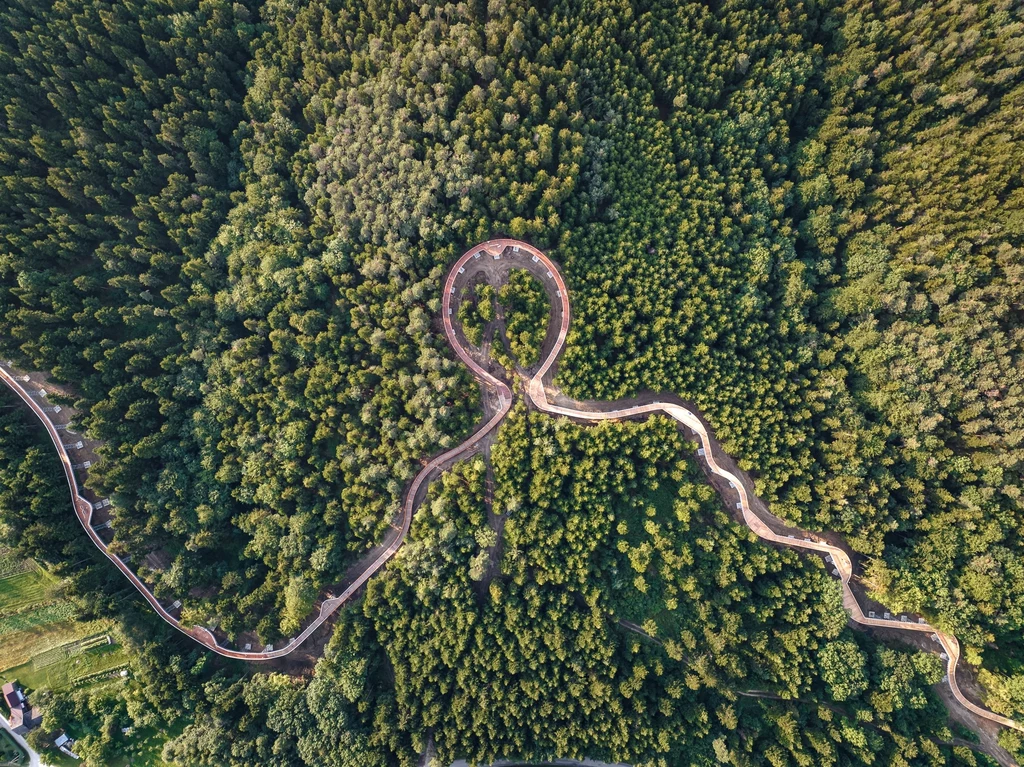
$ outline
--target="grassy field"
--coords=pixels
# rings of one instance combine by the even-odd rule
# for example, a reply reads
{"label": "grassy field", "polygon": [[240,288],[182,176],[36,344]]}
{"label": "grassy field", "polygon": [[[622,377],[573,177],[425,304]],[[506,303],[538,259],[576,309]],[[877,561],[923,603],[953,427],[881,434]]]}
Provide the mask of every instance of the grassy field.
{"label": "grassy field", "polygon": [[[100,646],[75,654],[74,649],[78,643],[72,642],[34,656],[30,662],[9,669],[0,673],[0,678],[9,679],[16,679],[23,685],[31,689],[64,689],[78,685],[102,674],[126,666],[127,658],[120,645],[108,645]],[[41,656],[46,659],[45,663],[38,662]],[[49,660],[55,655],[60,657],[55,661]]]}
{"label": "grassy field", "polygon": [[0,615],[8,614],[30,605],[42,603],[50,600],[50,596],[57,586],[57,580],[37,566],[35,567],[0,579]]}
{"label": "grassy field", "polygon": [[39,604],[28,603],[20,612],[0,617],[0,637],[19,632],[30,631],[56,623],[62,623],[74,619],[77,613],[73,605],[67,602],[58,601]]}
{"label": "grassy field", "polygon": [[[18,560],[0,546],[0,682],[16,681],[32,694],[45,690],[89,690],[90,694],[126,684],[120,672],[128,668],[129,656],[120,643],[111,623],[104,621],[81,621],[73,603],[61,597],[59,580],[31,561]],[[178,732],[149,729],[132,734],[130,749],[134,756],[120,757],[109,763],[109,767],[166,767],[160,758],[163,743]],[[57,767],[81,764],[50,748],[44,755],[47,762]],[[3,750],[3,743],[0,739],[0,767],[7,767]],[[69,732],[73,737],[81,734],[70,727]]]}
{"label": "grassy field", "polygon": [[0,552],[0,572],[10,573],[5,577],[0,577],[0,681],[16,681],[31,690],[62,689],[80,684],[127,663],[127,658],[119,645],[112,643],[111,625],[103,621],[81,621],[73,603],[59,596],[59,580],[31,561],[23,562],[12,561],[7,552]]}
{"label": "grassy field", "polygon": [[22,572],[32,568],[32,562],[17,557],[11,549],[0,545],[0,578],[2,578]]}
{"label": "grassy field", "polygon": [[29,663],[33,656],[101,631],[108,624],[80,622],[74,604],[59,595],[59,580],[31,561],[13,561],[4,551],[0,556],[0,572],[9,573],[4,577],[0,577],[0,677],[7,679],[6,670]]}
{"label": "grassy field", "polygon": [[0,640],[0,678],[6,678],[6,670],[29,663],[34,656],[102,631],[109,629],[109,624],[101,621],[91,622],[78,622],[72,621],[48,623],[8,634]]}

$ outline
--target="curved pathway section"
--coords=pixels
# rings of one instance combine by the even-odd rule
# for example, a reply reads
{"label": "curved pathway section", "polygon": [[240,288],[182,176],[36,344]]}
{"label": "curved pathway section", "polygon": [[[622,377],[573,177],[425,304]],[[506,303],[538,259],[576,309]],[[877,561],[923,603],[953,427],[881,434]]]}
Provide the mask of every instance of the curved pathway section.
{"label": "curved pathway section", "polygon": [[[180,607],[180,602],[166,608],[122,558],[111,552],[93,524],[94,505],[84,495],[76,473],[83,470],[83,464],[75,464],[69,454],[76,446],[64,444],[59,426],[50,415],[55,410],[40,403],[48,394],[38,382],[12,368],[9,362],[0,363],[0,380],[22,400],[44,425],[60,458],[69,489],[76,517],[92,542],[136,588],[160,617],[173,627],[221,656],[250,661],[268,661],[289,655],[301,645],[398,552],[409,531],[413,515],[425,491],[428,480],[444,466],[477,450],[482,440],[504,419],[512,405],[512,392],[507,385],[478,366],[460,345],[454,345],[456,352],[481,382],[497,394],[498,406],[493,416],[465,441],[429,461],[416,475],[406,492],[398,524],[393,526],[396,532],[377,554],[355,576],[352,582],[338,595],[324,599],[303,630],[281,647],[268,646],[259,651],[239,650],[222,646],[210,630],[202,626],[184,626],[172,612]],[[446,284],[444,311],[450,312],[451,285],[454,281],[454,269]]]}
{"label": "curved pathway section", "polygon": [[[921,619],[911,622],[907,617],[888,619],[865,615],[850,585],[853,574],[853,564],[847,552],[826,542],[811,539],[806,533],[801,537],[777,534],[752,508],[750,496],[740,478],[720,465],[715,456],[713,443],[707,429],[696,413],[678,404],[657,402],[629,407],[616,407],[614,403],[607,403],[597,410],[557,405],[549,402],[544,380],[561,353],[570,324],[570,306],[566,287],[558,267],[541,251],[523,242],[512,240],[495,240],[484,244],[460,259],[450,274],[445,299],[456,293],[454,281],[468,260],[481,251],[493,257],[507,253],[513,258],[523,254],[516,265],[531,271],[545,284],[548,295],[561,304],[561,322],[552,347],[538,369],[528,380],[527,393],[539,411],[585,421],[620,420],[659,414],[667,415],[692,431],[700,439],[701,447],[698,454],[705,460],[710,472],[726,480],[736,495],[736,509],[741,511],[744,522],[757,535],[768,542],[823,553],[841,582],[844,607],[854,622],[868,626],[928,633],[941,645],[947,668],[947,678],[952,693],[958,702],[975,715],[998,724],[1024,731],[1024,727],[1009,718],[991,712],[967,699],[960,689],[956,677],[961,648],[955,636],[940,631]],[[488,375],[468,358],[454,329],[450,309],[446,308],[443,319],[448,340],[476,374]]]}
{"label": "curved pathway section", "polygon": [[558,267],[541,251],[524,242],[512,239],[496,239],[477,245],[465,252],[450,269],[443,288],[442,321],[447,339],[458,357],[485,388],[497,396],[497,408],[491,418],[463,443],[433,458],[419,471],[406,491],[395,536],[365,565],[341,594],[325,599],[301,633],[279,648],[268,647],[261,651],[240,651],[220,646],[212,632],[201,626],[184,627],[120,558],[109,550],[92,525],[94,506],[82,494],[68,450],[47,411],[36,400],[46,396],[45,390],[31,391],[30,378],[0,364],[0,380],[17,394],[44,424],[61,459],[77,518],[93,542],[138,590],[160,616],[178,630],[222,656],[255,661],[284,657],[294,651],[396,554],[408,534],[414,512],[421,501],[429,479],[444,466],[478,449],[483,438],[498,426],[512,407],[513,395],[509,386],[478,363],[463,344],[452,318],[457,291],[470,275],[480,271],[473,262],[505,259],[533,273],[545,285],[557,322],[557,328],[549,327],[548,353],[526,384],[527,394],[539,411],[584,421],[621,420],[663,413],[694,433],[702,445],[698,451],[711,473],[727,481],[736,498],[735,503],[748,527],[762,539],[777,544],[824,554],[841,583],[844,607],[854,622],[868,626],[928,633],[942,646],[950,689],[957,701],[976,716],[1024,732],[1024,726],[973,703],[963,695],[955,678],[961,649],[955,636],[939,631],[921,619],[913,623],[904,615],[899,620],[865,615],[851,587],[854,566],[846,550],[803,534],[799,536],[778,534],[752,507],[750,495],[739,477],[723,467],[716,458],[713,440],[697,413],[679,404],[658,402],[618,408],[615,403],[606,403],[596,408],[553,404],[548,398],[549,387],[544,382],[562,351],[569,328],[571,312],[566,285]]}

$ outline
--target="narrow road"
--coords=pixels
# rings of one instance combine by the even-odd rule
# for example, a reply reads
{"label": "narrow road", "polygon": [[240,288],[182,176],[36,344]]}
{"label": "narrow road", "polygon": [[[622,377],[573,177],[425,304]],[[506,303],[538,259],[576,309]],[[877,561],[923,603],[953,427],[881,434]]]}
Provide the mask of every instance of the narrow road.
{"label": "narrow road", "polygon": [[47,767],[46,763],[42,762],[40,755],[35,751],[32,748],[22,736],[14,733],[10,726],[9,721],[2,715],[0,715],[0,727],[8,733],[22,749],[24,749],[29,756],[29,761],[26,767]]}
{"label": "narrow road", "polygon": [[539,411],[584,421],[621,420],[660,414],[670,417],[696,435],[701,444],[697,454],[705,461],[710,472],[729,482],[731,499],[747,525],[757,536],[772,543],[824,554],[841,583],[844,607],[854,622],[868,626],[928,633],[941,645],[950,690],[957,701],[976,716],[1024,732],[1024,726],[973,703],[962,694],[955,677],[961,650],[957,639],[919,619],[913,621],[907,616],[865,615],[850,586],[854,564],[845,550],[802,533],[798,535],[780,535],[752,508],[750,495],[740,478],[720,465],[711,436],[697,413],[679,404],[659,401],[623,407],[610,403],[585,408],[554,404],[547,398],[558,394],[552,385],[544,382],[561,353],[569,329],[571,313],[567,287],[558,267],[541,251],[524,242],[512,239],[496,239],[471,247],[452,265],[443,287],[442,322],[447,339],[457,355],[487,391],[497,395],[498,406],[493,416],[462,444],[431,459],[415,477],[405,495],[397,534],[340,595],[326,599],[301,633],[279,648],[266,647],[261,651],[241,651],[223,647],[205,626],[184,627],[162,604],[122,560],[110,552],[92,526],[93,504],[83,497],[68,450],[48,413],[37,401],[47,394],[26,375],[0,364],[0,379],[30,407],[47,428],[63,465],[76,515],[91,540],[127,577],[165,621],[218,654],[256,662],[281,657],[294,651],[396,554],[407,536],[414,512],[423,498],[428,480],[445,465],[475,450],[483,438],[499,425],[511,408],[513,397],[510,387],[479,364],[465,347],[453,321],[458,289],[473,273],[495,271],[483,268],[488,261],[529,270],[541,281],[548,293],[557,327],[553,342],[546,340],[547,356],[527,382],[526,393]]}

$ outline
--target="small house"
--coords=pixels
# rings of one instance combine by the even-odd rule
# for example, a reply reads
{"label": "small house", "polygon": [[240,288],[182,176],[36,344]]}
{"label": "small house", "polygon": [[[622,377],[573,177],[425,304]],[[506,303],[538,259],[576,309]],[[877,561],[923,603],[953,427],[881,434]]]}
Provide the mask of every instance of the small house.
{"label": "small house", "polygon": [[24,735],[39,725],[42,719],[42,713],[38,708],[30,706],[27,699],[21,689],[14,683],[5,683],[2,689],[3,698],[10,711],[10,726],[13,732],[19,735]]}
{"label": "small house", "polygon": [[70,738],[63,730],[54,740],[54,745],[63,753],[68,756],[77,760],[82,758],[71,750],[75,742],[72,738]]}

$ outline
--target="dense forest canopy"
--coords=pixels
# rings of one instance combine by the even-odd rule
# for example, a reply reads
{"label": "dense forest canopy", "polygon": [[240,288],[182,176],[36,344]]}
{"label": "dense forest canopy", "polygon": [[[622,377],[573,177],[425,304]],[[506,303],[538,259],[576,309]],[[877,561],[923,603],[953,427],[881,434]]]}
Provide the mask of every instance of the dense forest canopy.
{"label": "dense forest canopy", "polygon": [[[480,399],[437,325],[442,274],[465,245],[502,233],[531,240],[563,264],[575,318],[557,381],[573,397],[611,399],[644,390],[671,391],[697,404],[777,514],[806,527],[839,532],[866,556],[869,586],[892,609],[918,612],[960,636],[994,710],[1024,716],[1024,498],[1021,494],[1024,258],[1024,20],[1017,3],[836,0],[490,3],[16,0],[0,10],[0,355],[74,387],[84,428],[107,445],[89,480],[115,501],[117,544],[138,555],[160,550],[170,565],[150,574],[159,595],[190,593],[183,615],[233,635],[254,628],[266,642],[291,632],[314,596],[383,536],[420,461],[466,436],[478,416]],[[179,764],[410,764],[430,740],[441,758],[595,754],[645,763],[826,764],[970,764],[984,759],[949,742],[927,658],[848,631],[828,580],[813,563],[747,541],[685,461],[689,446],[662,423],[586,429],[515,415],[490,455],[495,507],[488,517],[485,469],[474,458],[437,482],[399,559],[343,617],[312,681],[232,670],[188,672],[194,656],[148,673],[190,691],[184,713],[197,719],[167,751]],[[64,497],[43,497],[41,454],[4,424],[1,505],[5,530],[34,556],[51,539],[50,561],[81,558]],[[100,561],[76,579],[84,595],[115,613]],[[512,354],[521,358],[535,339],[527,310]],[[237,744],[215,737],[221,721],[238,725]],[[550,493],[531,476],[561,477]],[[744,698],[753,689],[784,698]],[[495,706],[476,705],[487,688]]]}
{"label": "dense forest canopy", "polygon": [[457,754],[484,761],[509,752],[526,757],[589,755],[648,764],[907,764],[994,765],[970,747],[969,732],[947,727],[942,707],[931,687],[943,674],[936,656],[881,644],[847,628],[838,590],[818,560],[766,547],[729,518],[689,457],[694,449],[667,420],[586,428],[527,413],[520,405],[502,428],[491,457],[499,489],[493,509],[506,518],[505,552],[498,552],[485,501],[486,467],[479,457],[460,463],[433,485],[403,557],[371,584],[363,602],[341,613],[327,652],[308,681],[210,662],[211,656],[161,623],[126,584],[102,578],[103,558],[86,542],[69,535],[74,551],[59,548],[64,503],[44,490],[58,486],[59,468],[40,430],[19,410],[0,418],[6,451],[0,453],[0,521],[15,524],[20,482],[40,487],[36,537],[22,536],[23,551],[53,552],[54,566],[86,609],[117,616],[134,652],[131,679],[115,698],[108,690],[47,696],[45,726],[72,730],[88,765],[103,765],[126,748],[122,727],[167,727],[180,733],[164,746],[164,759],[180,765],[414,765],[429,742],[442,765]]}
{"label": "dense forest canopy", "polygon": [[498,298],[503,308],[505,326],[509,349],[521,367],[530,368],[540,361],[541,349],[547,333],[551,308],[548,298],[539,282],[528,271],[521,269],[513,269],[510,273],[507,281],[498,292]]}

